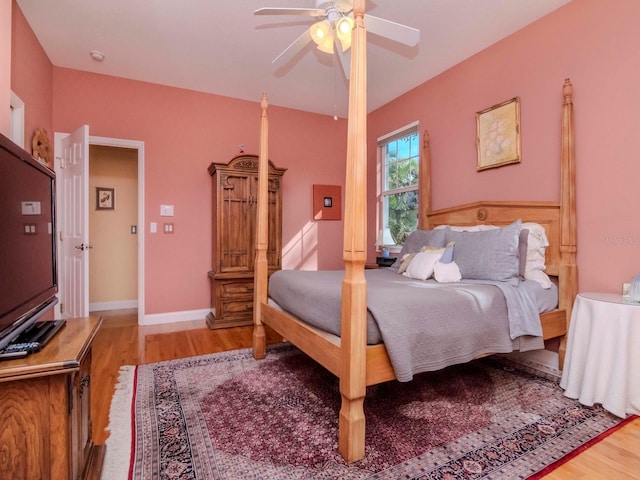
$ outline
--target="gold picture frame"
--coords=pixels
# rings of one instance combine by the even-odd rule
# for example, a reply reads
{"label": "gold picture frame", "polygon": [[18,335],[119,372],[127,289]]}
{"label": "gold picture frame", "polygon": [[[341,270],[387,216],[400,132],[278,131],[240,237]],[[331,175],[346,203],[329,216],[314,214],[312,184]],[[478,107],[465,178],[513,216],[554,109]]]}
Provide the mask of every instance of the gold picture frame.
{"label": "gold picture frame", "polygon": [[478,162],[477,167],[478,171],[514,163],[519,163],[521,159],[520,140],[520,97],[516,97],[476,113]]}

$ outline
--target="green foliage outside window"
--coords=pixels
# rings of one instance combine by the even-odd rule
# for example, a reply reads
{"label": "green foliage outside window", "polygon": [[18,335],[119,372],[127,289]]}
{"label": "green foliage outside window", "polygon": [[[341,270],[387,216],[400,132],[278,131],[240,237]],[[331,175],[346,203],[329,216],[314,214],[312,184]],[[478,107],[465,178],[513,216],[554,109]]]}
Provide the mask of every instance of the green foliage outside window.
{"label": "green foliage outside window", "polygon": [[416,131],[406,136],[401,137],[386,144],[384,164],[385,170],[385,182],[383,191],[385,219],[384,224],[390,230],[391,236],[396,245],[402,244],[407,236],[418,227],[418,185],[419,163],[418,136]]}
{"label": "green foliage outside window", "polygon": [[393,239],[396,245],[402,244],[408,235],[417,228],[418,220],[418,194],[414,191],[411,191],[389,196],[388,225]]}

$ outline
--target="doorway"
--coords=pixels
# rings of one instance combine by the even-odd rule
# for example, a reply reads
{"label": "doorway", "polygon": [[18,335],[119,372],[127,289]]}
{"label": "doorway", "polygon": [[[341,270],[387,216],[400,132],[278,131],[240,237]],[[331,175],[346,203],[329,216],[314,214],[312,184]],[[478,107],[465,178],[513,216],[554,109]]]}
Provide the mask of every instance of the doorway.
{"label": "doorway", "polygon": [[[98,295],[94,299],[91,310],[137,308],[138,323],[142,323],[145,314],[144,285],[144,142],[140,141],[94,136],[89,136],[87,131],[89,150],[89,166],[86,173],[84,203],[90,213],[83,222],[84,231],[88,233],[86,241],[89,254],[85,257],[89,264],[89,270],[84,277],[84,291]],[[113,244],[115,237],[109,238],[114,229],[122,230],[122,227],[114,226],[113,221],[116,215],[98,217],[92,228],[97,229],[96,236],[90,231],[92,224],[90,217],[98,213],[104,214],[120,212],[135,203],[133,210],[124,219],[126,228],[124,237],[129,244],[136,244],[129,251],[134,250],[129,255],[129,270],[136,272],[135,279],[129,281],[128,293],[124,294],[116,288],[105,297],[101,276],[104,271],[104,259],[99,260],[99,256],[115,258],[119,255],[117,246]],[[99,159],[106,154],[116,154],[116,159],[122,155],[129,160],[113,160],[114,163],[129,163],[128,168],[123,170],[105,168],[104,163],[109,164],[109,160]],[[62,178],[58,165],[62,150],[62,141],[68,134],[55,132],[54,137],[54,146],[57,174]],[[63,262],[59,262],[60,267],[59,276],[59,297],[63,299],[65,294],[74,296],[74,292],[62,292],[66,284],[64,276],[68,274],[63,267]],[[111,200],[98,204],[97,187],[101,187],[110,192],[113,188],[114,196]],[[65,220],[61,216],[65,211],[65,195],[58,195],[58,222],[61,226]],[[95,240],[100,246],[101,254],[96,254],[97,270],[91,274],[91,261],[97,249],[92,248]],[[98,172],[95,181],[90,179],[92,156],[97,156]],[[82,316],[89,315],[90,295],[85,295],[85,301],[79,303],[84,304]],[[125,170],[130,178],[122,183],[121,177]],[[131,170],[137,171],[133,180]],[[137,296],[131,291],[137,290]]]}
{"label": "doorway", "polygon": [[137,199],[137,149],[89,144],[89,206],[88,210],[89,224],[89,242],[91,246],[89,266],[89,312],[137,309],[138,304],[137,291]]}

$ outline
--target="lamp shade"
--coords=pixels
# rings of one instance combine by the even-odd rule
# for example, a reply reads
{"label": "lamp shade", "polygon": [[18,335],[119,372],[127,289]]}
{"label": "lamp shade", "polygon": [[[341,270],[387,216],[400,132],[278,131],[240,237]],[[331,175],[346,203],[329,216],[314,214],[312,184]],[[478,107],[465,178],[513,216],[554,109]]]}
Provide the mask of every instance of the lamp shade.
{"label": "lamp shade", "polygon": [[314,24],[310,28],[310,33],[312,38],[315,43],[319,46],[326,42],[328,38],[331,38],[330,29],[330,25],[325,19]]}
{"label": "lamp shade", "polygon": [[317,45],[317,48],[321,51],[325,52],[326,53],[333,54],[334,52],[334,41],[333,37],[330,35],[326,37],[325,41],[320,44]]}
{"label": "lamp shade", "polygon": [[630,286],[629,295],[630,299],[637,302],[640,302],[640,275],[639,275],[635,277]]}
{"label": "lamp shade", "polygon": [[354,23],[352,18],[348,16],[343,16],[337,21],[335,26],[336,30],[336,35],[341,44],[343,52],[349,49],[351,45],[351,40],[353,27]]}
{"label": "lamp shade", "polygon": [[393,239],[389,227],[380,229],[378,233],[378,237],[376,243],[377,246],[388,246],[395,245],[395,241]]}

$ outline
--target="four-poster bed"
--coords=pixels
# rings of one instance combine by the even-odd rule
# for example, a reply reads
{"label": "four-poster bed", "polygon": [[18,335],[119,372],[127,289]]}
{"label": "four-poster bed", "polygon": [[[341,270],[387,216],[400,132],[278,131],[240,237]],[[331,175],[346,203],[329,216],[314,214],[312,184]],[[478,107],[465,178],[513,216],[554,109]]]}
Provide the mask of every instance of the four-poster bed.
{"label": "four-poster bed", "polygon": [[[255,282],[253,350],[255,359],[265,358],[266,352],[265,324],[270,327],[338,377],[342,402],[339,417],[339,451],[348,463],[364,458],[365,418],[363,407],[367,386],[397,378],[385,344],[367,345],[367,283],[365,278],[367,197],[366,190],[366,60],[363,0],[355,0],[354,5],[354,28],[352,41],[344,218],[344,273],[342,283],[340,336],[334,335],[311,326],[269,302],[266,260],[267,234],[267,210],[268,124],[266,95],[262,101]],[[426,141],[421,165],[420,229],[427,229],[442,225],[465,225],[484,224],[507,225],[520,219],[542,225],[550,242],[546,250],[546,271],[558,284],[558,307],[540,315],[544,339],[560,338],[560,361],[562,365],[565,340],[573,302],[577,289],[575,199],[575,187],[571,85],[567,79],[563,89],[562,153],[561,180],[561,202],[480,202],[433,211],[429,209],[430,191],[429,167],[430,155]]]}

